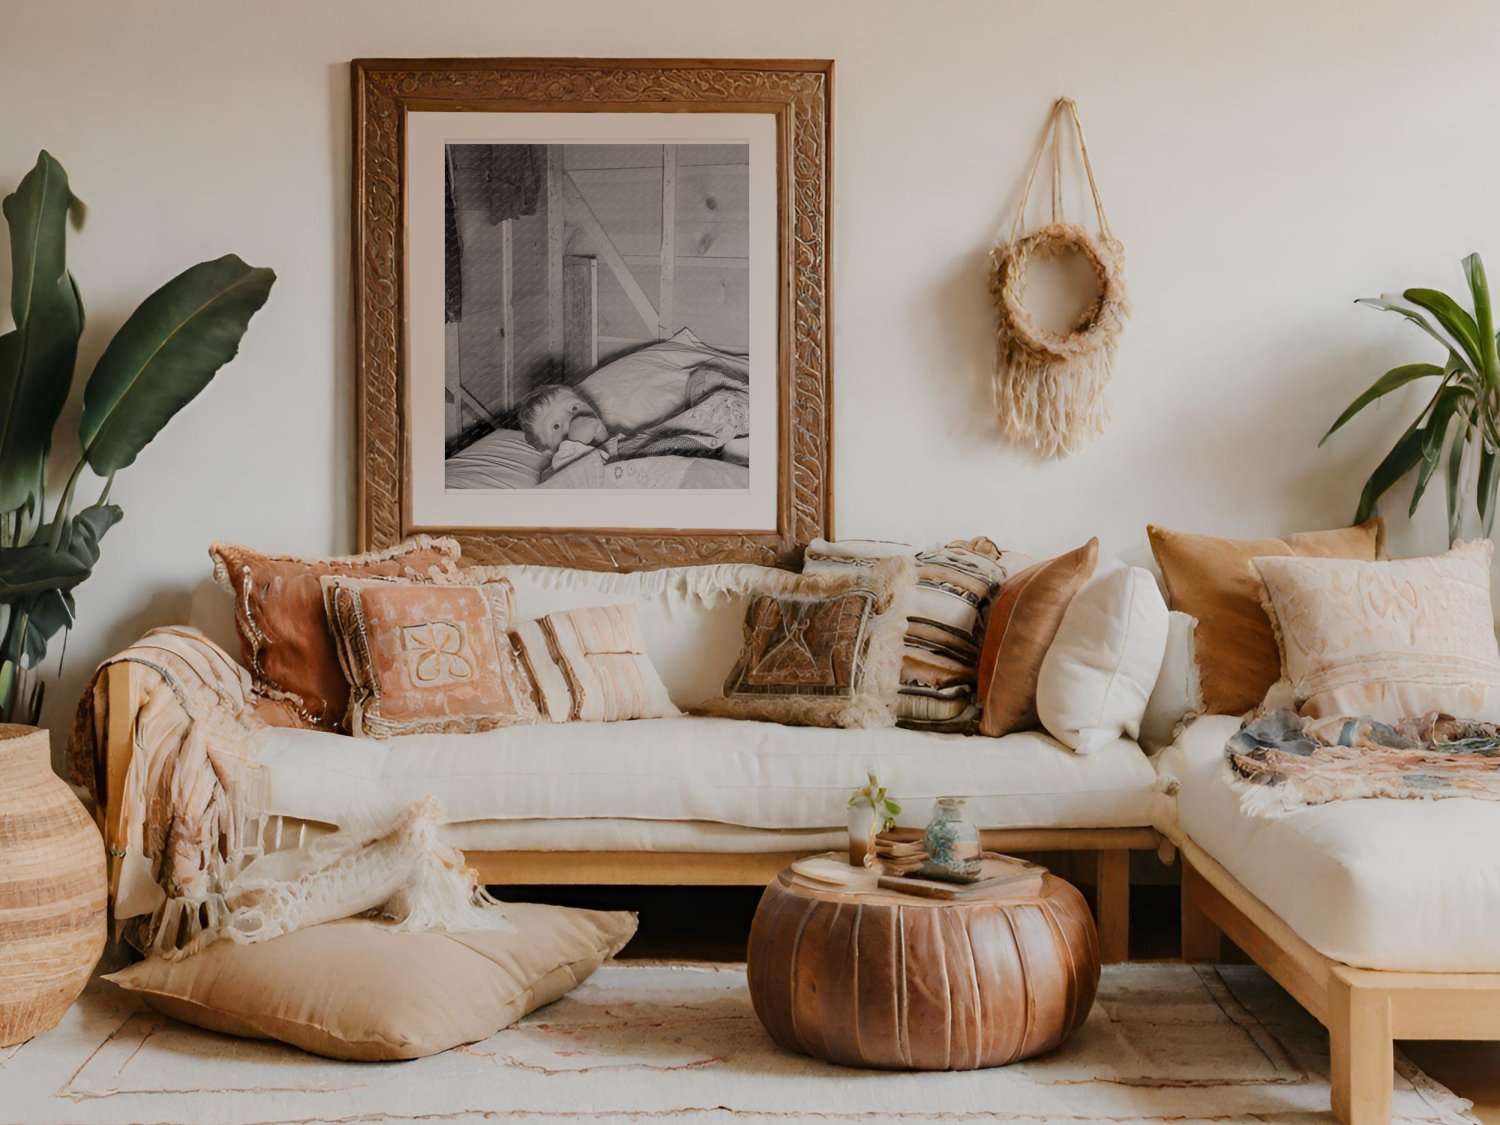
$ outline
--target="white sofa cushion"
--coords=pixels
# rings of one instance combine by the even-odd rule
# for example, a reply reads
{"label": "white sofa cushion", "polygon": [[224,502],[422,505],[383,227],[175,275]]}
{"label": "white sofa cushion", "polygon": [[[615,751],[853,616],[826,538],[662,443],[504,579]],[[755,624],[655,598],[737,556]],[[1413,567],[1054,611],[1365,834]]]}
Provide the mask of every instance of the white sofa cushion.
{"label": "white sofa cushion", "polygon": [[967,795],[972,818],[983,827],[1087,827],[1149,825],[1156,773],[1136,744],[1119,740],[1088,756],[1077,756],[1040,731],[987,740],[891,728],[858,731],[785,726],[741,720],[684,717],[603,724],[578,723],[509,728],[481,734],[414,735],[377,742],[318,732],[280,728],[257,731],[251,748],[264,769],[264,804],[268,813],[347,826],[382,822],[428,794],[438,796],[449,822],[542,818],[634,818],[708,821],[759,828],[828,828],[842,824],[847,795],[874,771],[904,805],[903,823],[920,826],[929,818],[934,797]]}
{"label": "white sofa cushion", "polygon": [[1166,798],[1158,826],[1171,837],[1191,839],[1324,956],[1361,968],[1404,971],[1500,972],[1500,945],[1492,937],[1500,928],[1500,807],[1491,802],[1462,798],[1431,800],[1359,799],[1303,808],[1272,818],[1244,813],[1224,760],[1225,743],[1241,725],[1238,717],[1204,716],[1189,722],[1180,739],[1157,760],[1164,779],[1177,783],[1175,798]]}

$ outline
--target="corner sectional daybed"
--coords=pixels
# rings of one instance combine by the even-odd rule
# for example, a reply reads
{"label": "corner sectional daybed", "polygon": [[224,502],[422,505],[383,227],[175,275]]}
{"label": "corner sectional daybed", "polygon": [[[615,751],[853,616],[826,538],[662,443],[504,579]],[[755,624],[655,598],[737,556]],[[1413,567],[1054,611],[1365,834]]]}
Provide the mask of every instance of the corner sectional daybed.
{"label": "corner sectional daybed", "polygon": [[1330,1031],[1333,1111],[1345,1125],[1384,1125],[1390,1121],[1394,1039],[1500,1039],[1500,833],[1500,808],[1492,801],[1462,798],[1437,801],[1383,798],[1336,801],[1263,817],[1246,812],[1225,763],[1225,745],[1241,726],[1241,718],[1208,714],[1191,721],[1156,762],[1165,786],[1156,823],[1180,853],[1183,871],[1182,946],[1184,961],[1216,962],[1226,935],[1283,986]]}
{"label": "corner sectional daybed", "polygon": [[[903,798],[903,825],[924,825],[935,797],[962,793],[989,849],[1014,852],[1077,851],[1095,854],[1102,956],[1114,962],[1127,958],[1130,850],[1155,848],[1156,771],[1137,743],[1122,738],[1089,754],[1076,754],[1039,730],[992,739],[896,728],[830,729],[721,718],[684,717],[623,722],[520,726],[470,734],[416,734],[380,741],[318,731],[274,727],[255,730],[247,750],[260,775],[260,803],[272,819],[267,846],[289,843],[366,814],[393,813],[428,795],[442,802],[447,837],[489,884],[763,884],[795,857],[846,847],[845,800],[871,770]],[[514,584],[517,621],[561,610],[623,602],[635,603],[648,654],[675,704],[687,708],[718,693],[739,652],[748,594],[694,594],[677,570],[626,575],[518,565],[499,569]],[[103,801],[118,903],[149,902],[142,865],[121,861],[130,844],[118,815],[143,721],[143,704],[161,684],[161,672],[147,660],[128,659],[106,665],[94,695],[94,721],[104,744]],[[194,622],[225,651],[235,646],[227,595],[216,589],[195,599]]]}

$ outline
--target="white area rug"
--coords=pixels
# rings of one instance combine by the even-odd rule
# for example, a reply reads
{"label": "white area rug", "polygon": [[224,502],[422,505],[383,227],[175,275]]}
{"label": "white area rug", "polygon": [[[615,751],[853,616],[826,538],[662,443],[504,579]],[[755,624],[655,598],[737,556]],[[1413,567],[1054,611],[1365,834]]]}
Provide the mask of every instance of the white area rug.
{"label": "white area rug", "polygon": [[[844,1069],[781,1051],[768,1041],[751,1011],[742,968],[625,964],[605,967],[573,994],[480,1044],[410,1063],[334,1063],[280,1045],[223,1038],[158,1016],[106,983],[95,981],[58,1028],[20,1047],[0,1050],[0,1120],[10,1125],[193,1123],[199,1125],[287,1125],[310,1122],[589,1121],[777,1122],[824,1121],[1175,1122],[1330,1123],[1323,1030],[1255,968],[1196,969],[1173,964],[1107,967],[1098,1003],[1083,1030],[1051,1055],[1006,1068],[968,1073],[901,1074]],[[1472,1123],[1463,1101],[1402,1060],[1394,1100],[1396,1122]]]}

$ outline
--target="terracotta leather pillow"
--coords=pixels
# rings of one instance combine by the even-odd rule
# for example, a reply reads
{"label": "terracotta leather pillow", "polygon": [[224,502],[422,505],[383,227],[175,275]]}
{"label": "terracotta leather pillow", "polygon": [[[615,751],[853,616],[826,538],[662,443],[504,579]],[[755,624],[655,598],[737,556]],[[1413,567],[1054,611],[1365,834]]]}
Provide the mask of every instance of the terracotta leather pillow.
{"label": "terracotta leather pillow", "polygon": [[1379,516],[1355,527],[1256,539],[1235,540],[1173,531],[1155,526],[1146,528],[1162,576],[1170,609],[1189,614],[1198,620],[1195,642],[1204,711],[1236,716],[1258,707],[1281,673],[1280,656],[1270,622],[1262,605],[1262,584],[1252,561],[1256,557],[1286,556],[1374,561],[1384,558],[1384,521]]}
{"label": "terracotta leather pillow", "polygon": [[394,932],[390,922],[361,918],[321,924],[254,945],[222,940],[179,962],[150,957],[106,978],[140,996],[155,1010],[195,1026],[240,1037],[279,1040],[316,1054],[343,1060],[374,1061],[418,1058],[490,1037],[531,1011],[565,995],[626,944],[636,930],[635,914],[509,902],[503,909],[515,931],[443,932]]}
{"label": "terracotta leather pillow", "polygon": [[216,582],[232,595],[243,662],[251,672],[257,692],[287,704],[284,714],[316,729],[338,730],[348,706],[348,688],[324,609],[322,576],[423,578],[453,572],[460,548],[456,541],[419,536],[384,551],[324,559],[265,554],[243,546],[215,542],[210,548]]}
{"label": "terracotta leather pillow", "polygon": [[471,733],[540,721],[532,686],[513,651],[508,631],[512,615],[513,586],[506,580],[466,583],[409,582],[397,579],[357,579],[329,576],[322,579],[327,617],[335,635],[339,658],[350,689],[348,728],[354,736],[384,738],[413,733]]}
{"label": "terracotta leather pillow", "polygon": [[1040,726],[1035,697],[1041,666],[1072,599],[1093,574],[1097,562],[1098,542],[1096,537],[1078,549],[1029,567],[1006,581],[994,603],[986,631],[978,675],[978,694],[981,701],[980,732],[993,738]]}

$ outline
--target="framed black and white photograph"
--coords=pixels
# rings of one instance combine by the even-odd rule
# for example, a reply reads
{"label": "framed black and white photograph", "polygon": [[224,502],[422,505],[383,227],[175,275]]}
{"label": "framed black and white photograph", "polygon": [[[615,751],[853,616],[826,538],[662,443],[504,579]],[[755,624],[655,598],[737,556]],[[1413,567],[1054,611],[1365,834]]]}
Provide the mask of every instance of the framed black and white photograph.
{"label": "framed black and white photograph", "polygon": [[[453,66],[540,103],[515,106],[485,96],[455,109],[452,96],[416,101],[410,82],[390,89],[408,99],[397,134],[402,214],[391,290],[364,255],[358,293],[364,536],[371,545],[419,531],[456,533],[470,555],[504,561],[592,561],[613,567],[720,558],[778,562],[828,527],[827,74],[816,64],[688,64],[675,76],[670,64],[527,60],[457,60]],[[399,61],[356,64],[358,247],[383,225],[380,170],[369,142],[374,87]],[[366,330],[385,326],[379,301],[396,296],[398,340],[372,339]],[[391,467],[387,449],[397,461],[391,496],[371,493],[372,477]],[[378,393],[386,359],[397,359],[391,399]],[[406,73],[450,86],[455,78],[437,68]],[[790,65],[790,87],[755,68]],[[558,69],[593,83],[556,81]]]}

